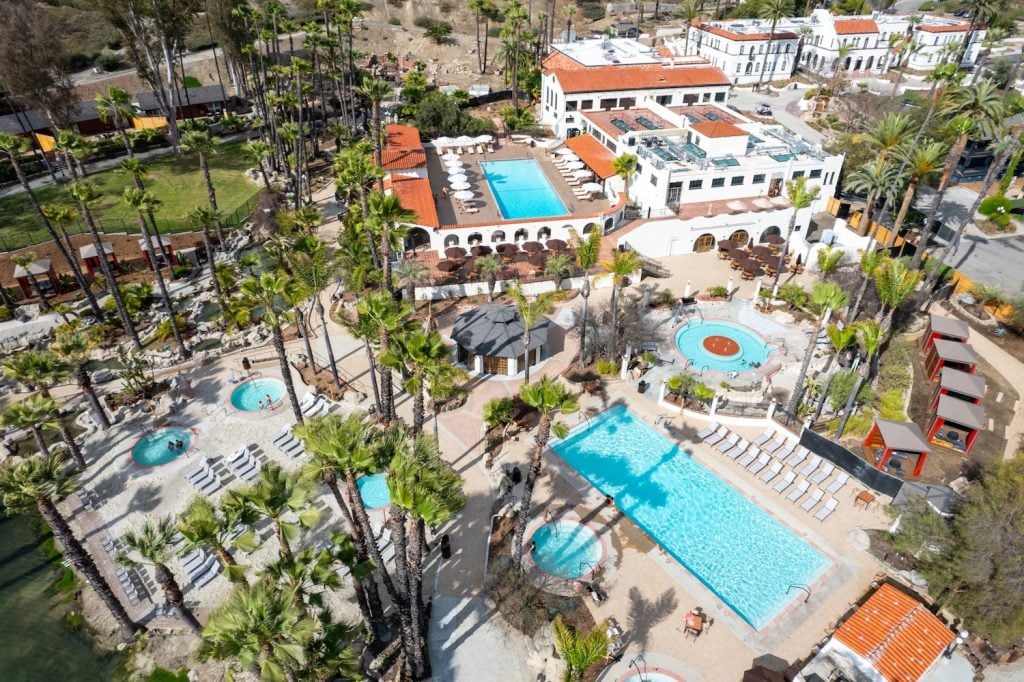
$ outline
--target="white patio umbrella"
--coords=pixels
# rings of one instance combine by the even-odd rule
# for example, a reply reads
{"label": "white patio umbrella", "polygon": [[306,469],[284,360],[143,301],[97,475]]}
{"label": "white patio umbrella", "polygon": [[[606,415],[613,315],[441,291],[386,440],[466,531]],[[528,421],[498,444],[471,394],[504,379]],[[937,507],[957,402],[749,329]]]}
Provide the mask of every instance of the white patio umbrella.
{"label": "white patio umbrella", "polygon": [[573,151],[567,147],[563,147],[555,151],[556,154],[563,156],[575,155]]}
{"label": "white patio umbrella", "polygon": [[445,169],[446,174],[458,174],[464,172],[464,168],[463,164],[456,162],[446,164]]}
{"label": "white patio umbrella", "polygon": [[452,141],[450,137],[443,136],[435,139],[434,144],[435,148],[442,149],[451,146],[451,141]]}
{"label": "white patio umbrella", "polygon": [[459,191],[468,190],[470,189],[470,184],[466,182],[452,182],[451,185],[452,189]]}
{"label": "white patio umbrella", "polygon": [[463,201],[467,201],[473,199],[475,196],[473,192],[466,190],[462,190],[455,192],[452,196],[456,199]]}
{"label": "white patio umbrella", "polygon": [[565,166],[570,170],[579,170],[585,168],[585,164],[579,161],[574,161]]}
{"label": "white patio umbrella", "polygon": [[456,163],[460,162],[460,157],[453,152],[449,151],[441,157],[444,161],[449,162],[456,162]]}
{"label": "white patio umbrella", "polygon": [[562,155],[561,161],[567,163],[575,162],[580,160],[578,156],[571,153],[569,154]]}
{"label": "white patio umbrella", "polygon": [[596,193],[602,191],[602,187],[599,183],[591,182],[590,183],[586,183],[581,186],[581,189],[586,192]]}
{"label": "white patio umbrella", "polygon": [[464,146],[474,144],[474,139],[468,136],[463,135],[458,137],[454,139],[454,144],[458,146]]}
{"label": "white patio umbrella", "polygon": [[593,176],[593,172],[589,170],[585,169],[577,170],[572,172],[573,177],[581,179],[586,178]]}
{"label": "white patio umbrella", "polygon": [[455,174],[449,174],[448,179],[449,183],[465,183],[468,179],[466,175],[462,173],[457,173]]}
{"label": "white patio umbrella", "polygon": [[479,143],[488,143],[493,141],[493,136],[489,134],[481,134],[475,138],[475,141]]}

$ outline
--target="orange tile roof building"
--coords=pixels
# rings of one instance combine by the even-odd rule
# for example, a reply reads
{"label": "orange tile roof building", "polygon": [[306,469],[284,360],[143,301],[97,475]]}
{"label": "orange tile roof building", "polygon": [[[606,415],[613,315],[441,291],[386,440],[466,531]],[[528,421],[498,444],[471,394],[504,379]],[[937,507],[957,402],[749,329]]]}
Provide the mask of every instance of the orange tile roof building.
{"label": "orange tile roof building", "polygon": [[382,151],[382,166],[386,172],[400,171],[404,174],[419,174],[407,172],[419,169],[425,173],[427,164],[426,153],[422,143],[419,131],[415,127],[398,124],[388,124],[385,129],[386,137],[385,145]]}

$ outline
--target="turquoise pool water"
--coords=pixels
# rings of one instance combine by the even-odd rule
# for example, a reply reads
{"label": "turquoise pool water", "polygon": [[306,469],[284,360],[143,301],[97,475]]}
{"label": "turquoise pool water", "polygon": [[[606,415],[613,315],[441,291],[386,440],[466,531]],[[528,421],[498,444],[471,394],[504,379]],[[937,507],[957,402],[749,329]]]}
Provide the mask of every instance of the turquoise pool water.
{"label": "turquoise pool water", "polygon": [[[706,321],[694,321],[681,328],[676,334],[676,346],[693,368],[699,370],[703,368],[724,372],[744,372],[764,364],[768,357],[768,348],[766,342],[750,331],[739,325],[724,322]],[[708,336],[721,336],[732,340],[740,347],[737,354],[720,354],[711,352],[703,345]]]}
{"label": "turquoise pool water", "polygon": [[370,475],[363,476],[356,480],[364,506],[369,509],[375,509],[385,506],[390,503],[390,492],[386,480],[386,474],[382,473],[378,473]]}
{"label": "turquoise pool water", "polygon": [[512,219],[561,216],[567,214],[567,209],[553,188],[537,162],[531,159],[518,160],[488,161],[479,162],[480,167],[495,198],[503,218]]}
{"label": "turquoise pool water", "polygon": [[[193,436],[190,430],[180,427],[164,427],[155,430],[145,435],[136,442],[132,449],[132,458],[142,466],[155,466],[169,463],[187,451],[191,445]],[[182,441],[182,448],[176,445],[178,440]],[[168,448],[168,444],[173,444],[172,448]]]}
{"label": "turquoise pool water", "polygon": [[614,504],[751,626],[760,629],[802,592],[795,590],[787,595],[787,588],[795,584],[811,585],[830,565],[829,560],[797,535],[629,411],[625,406],[616,406],[591,419],[589,425],[552,444],[553,449],[602,493],[614,496]]}
{"label": "turquoise pool water", "polygon": [[531,552],[531,557],[536,565],[547,574],[564,579],[576,579],[586,575],[597,569],[603,554],[600,540],[592,529],[576,521],[563,519],[545,523],[534,532],[531,539],[535,546]]}
{"label": "turquoise pool water", "polygon": [[[232,406],[241,411],[258,411],[277,404],[285,394],[285,386],[281,380],[272,378],[258,378],[245,381],[232,391],[230,398]],[[266,400],[268,395],[271,401],[269,406]]]}

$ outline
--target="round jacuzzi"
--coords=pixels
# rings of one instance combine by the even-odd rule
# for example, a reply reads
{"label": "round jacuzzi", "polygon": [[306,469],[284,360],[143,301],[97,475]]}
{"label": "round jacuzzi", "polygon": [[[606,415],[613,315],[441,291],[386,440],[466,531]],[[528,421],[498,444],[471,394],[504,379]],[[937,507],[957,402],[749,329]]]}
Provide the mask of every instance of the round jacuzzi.
{"label": "round jacuzzi", "polygon": [[570,580],[580,579],[591,574],[597,570],[604,557],[604,552],[601,540],[596,532],[585,524],[569,519],[557,519],[543,524],[531,536],[530,557],[540,570],[554,577]]}
{"label": "round jacuzzi", "polygon": [[376,509],[385,506],[390,503],[390,492],[386,480],[386,474],[382,473],[378,473],[360,477],[357,481],[360,495],[364,505],[368,509]]}
{"label": "round jacuzzi", "polygon": [[274,378],[260,377],[244,381],[231,391],[230,402],[235,409],[246,412],[253,412],[270,409],[279,405],[285,393],[285,386],[282,380]]}
{"label": "round jacuzzi", "polygon": [[174,426],[156,428],[142,436],[132,447],[131,455],[134,461],[140,465],[149,467],[169,463],[188,451],[192,443],[193,435],[188,428]]}
{"label": "round jacuzzi", "polygon": [[688,361],[691,367],[698,370],[707,369],[723,372],[740,372],[749,371],[763,365],[770,355],[767,343],[747,328],[736,324],[712,321],[689,323],[678,331],[675,339],[677,348]]}
{"label": "round jacuzzi", "polygon": [[627,673],[618,678],[617,682],[685,682],[685,678],[681,676],[666,670],[658,668],[646,668],[642,674],[635,672]]}

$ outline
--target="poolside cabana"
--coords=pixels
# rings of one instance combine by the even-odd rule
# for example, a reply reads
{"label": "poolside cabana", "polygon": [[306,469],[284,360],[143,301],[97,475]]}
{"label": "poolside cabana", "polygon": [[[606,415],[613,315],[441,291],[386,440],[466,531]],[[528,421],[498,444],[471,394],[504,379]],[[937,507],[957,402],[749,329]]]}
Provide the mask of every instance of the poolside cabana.
{"label": "poolside cabana", "polygon": [[925,358],[925,373],[931,381],[935,381],[944,368],[950,368],[960,370],[972,374],[977,370],[977,356],[970,344],[942,339],[935,339],[927,350]]}
{"label": "poolside cabana", "polygon": [[475,373],[514,376],[524,370],[528,361],[532,367],[548,355],[548,332],[551,322],[545,318],[530,328],[530,344],[528,349],[524,347],[523,340],[524,326],[512,305],[487,304],[466,312],[459,316],[454,323],[451,336],[456,345],[457,360],[463,363]]}
{"label": "poolside cabana", "polygon": [[986,417],[984,408],[979,405],[964,401],[949,395],[941,395],[939,399],[931,425],[928,431],[928,441],[968,455],[981,430],[985,427]]}
{"label": "poolside cabana", "polygon": [[948,367],[941,370],[938,384],[932,398],[931,407],[933,412],[937,409],[938,401],[942,395],[948,395],[973,404],[980,404],[986,392],[986,382],[981,376]]}
{"label": "poolside cabana", "polygon": [[936,339],[941,339],[960,343],[968,341],[970,332],[969,325],[961,320],[931,313],[927,330],[924,336],[922,348],[927,351],[932,345]]}
{"label": "poolside cabana", "polygon": [[865,453],[875,464],[876,468],[884,471],[887,467],[898,471],[902,470],[901,462],[907,458],[917,457],[912,476],[919,477],[930,450],[928,443],[917,424],[909,422],[897,422],[877,419],[863,443]]}
{"label": "poolside cabana", "polygon": [[[101,271],[101,263],[95,247],[92,243],[82,246],[79,250],[82,261],[86,268],[89,275],[94,276],[97,271]],[[115,269],[120,270],[120,266],[117,258],[115,249],[110,242],[102,242],[102,248],[106,256],[108,261]]]}
{"label": "poolside cabana", "polygon": [[[42,296],[49,291],[57,292],[58,288],[58,280],[52,266],[51,260],[46,258],[40,258],[26,266],[16,265],[13,275],[25,300],[30,299],[40,293],[35,290],[36,283],[40,287]],[[45,282],[39,279],[45,277]]]}
{"label": "poolside cabana", "polygon": [[[154,270],[154,260],[160,263],[161,267],[177,265],[177,260],[173,246],[170,242],[161,235],[160,237],[150,237],[156,251],[155,260],[149,252],[147,244],[145,239],[138,240],[139,246],[142,256],[149,270]],[[163,253],[160,248],[161,244],[170,262],[169,264],[163,262]]]}

